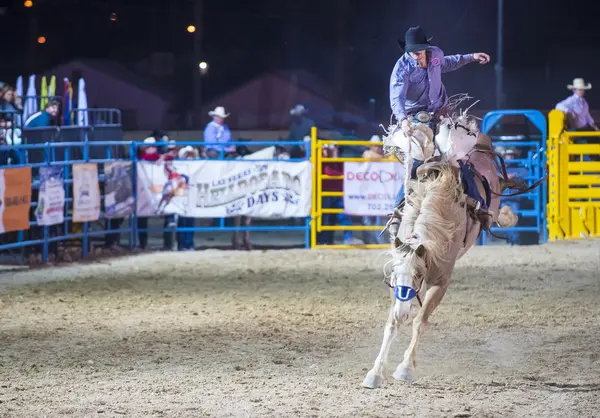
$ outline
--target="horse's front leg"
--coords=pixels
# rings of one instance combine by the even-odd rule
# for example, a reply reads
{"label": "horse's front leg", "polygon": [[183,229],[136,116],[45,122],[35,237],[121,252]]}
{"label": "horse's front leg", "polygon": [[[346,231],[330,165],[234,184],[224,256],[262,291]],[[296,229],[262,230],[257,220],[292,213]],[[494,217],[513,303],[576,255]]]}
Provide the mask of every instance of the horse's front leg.
{"label": "horse's front leg", "polygon": [[429,317],[440,303],[444,296],[450,281],[448,276],[437,285],[430,287],[426,292],[423,304],[418,313],[413,320],[412,327],[412,338],[409,346],[405,352],[403,361],[396,369],[393,375],[394,379],[412,382],[414,369],[416,368],[416,357],[417,347],[425,327],[428,323]]}
{"label": "horse's front leg", "polygon": [[383,373],[391,345],[401,323],[402,312],[399,305],[401,302],[396,299],[392,290],[392,303],[387,321],[384,330],[384,334],[381,349],[375,361],[373,368],[369,371],[362,384],[362,386],[373,389],[380,387],[384,380]]}

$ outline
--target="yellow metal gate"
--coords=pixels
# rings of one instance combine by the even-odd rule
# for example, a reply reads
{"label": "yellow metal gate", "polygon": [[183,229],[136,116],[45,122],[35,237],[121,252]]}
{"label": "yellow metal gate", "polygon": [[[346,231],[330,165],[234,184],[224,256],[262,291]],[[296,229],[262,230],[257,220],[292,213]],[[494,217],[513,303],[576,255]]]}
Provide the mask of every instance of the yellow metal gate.
{"label": "yellow metal gate", "polygon": [[[313,169],[313,195],[312,210],[311,233],[311,248],[328,249],[364,249],[389,248],[389,244],[374,244],[352,245],[339,244],[335,245],[321,245],[317,244],[317,233],[324,231],[381,231],[384,225],[374,226],[354,225],[348,226],[334,225],[323,225],[322,218],[323,214],[339,214],[344,213],[344,208],[327,208],[323,207],[322,202],[323,197],[344,197],[344,192],[330,192],[322,190],[322,184],[323,180],[343,180],[343,176],[328,176],[323,173],[323,163],[340,162],[367,162],[372,160],[361,158],[323,158],[322,153],[323,147],[327,145],[346,146],[383,146],[382,142],[359,141],[351,140],[322,140],[317,138],[317,130],[314,126],[311,131],[311,158]],[[394,161],[386,159],[381,161]]]}
{"label": "yellow metal gate", "polygon": [[600,144],[575,144],[572,138],[600,138],[600,132],[596,131],[588,132],[572,132],[564,130],[565,122],[565,116],[563,112],[553,109],[549,114],[549,131],[547,151],[547,159],[549,170],[547,219],[548,229],[548,239],[552,241],[564,239],[575,239],[591,237],[600,237],[600,160]]}

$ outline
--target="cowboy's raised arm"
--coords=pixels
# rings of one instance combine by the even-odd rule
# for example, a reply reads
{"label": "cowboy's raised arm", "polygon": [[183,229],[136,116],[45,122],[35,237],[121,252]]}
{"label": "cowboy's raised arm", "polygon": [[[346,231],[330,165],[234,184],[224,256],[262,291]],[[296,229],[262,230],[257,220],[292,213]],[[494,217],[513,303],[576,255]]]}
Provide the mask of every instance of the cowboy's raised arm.
{"label": "cowboy's raised arm", "polygon": [[402,66],[400,61],[398,61],[393,70],[390,79],[390,105],[393,113],[400,122],[407,117],[405,107],[408,77],[408,74]]}
{"label": "cowboy's raised arm", "polygon": [[490,59],[489,55],[482,53],[473,53],[464,55],[458,54],[454,55],[444,56],[443,62],[441,66],[442,68],[442,73],[450,72],[456,70],[469,63],[475,62],[479,62],[480,64],[484,64],[488,63]]}

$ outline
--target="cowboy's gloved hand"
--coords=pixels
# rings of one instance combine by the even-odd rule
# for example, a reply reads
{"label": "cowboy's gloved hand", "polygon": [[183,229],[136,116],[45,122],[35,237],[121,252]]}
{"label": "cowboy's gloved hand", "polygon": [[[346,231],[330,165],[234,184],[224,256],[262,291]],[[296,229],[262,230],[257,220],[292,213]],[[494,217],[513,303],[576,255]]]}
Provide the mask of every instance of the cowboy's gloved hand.
{"label": "cowboy's gloved hand", "polygon": [[479,52],[477,53],[473,53],[472,55],[474,60],[480,63],[481,64],[486,64],[490,61],[490,57],[488,54]]}

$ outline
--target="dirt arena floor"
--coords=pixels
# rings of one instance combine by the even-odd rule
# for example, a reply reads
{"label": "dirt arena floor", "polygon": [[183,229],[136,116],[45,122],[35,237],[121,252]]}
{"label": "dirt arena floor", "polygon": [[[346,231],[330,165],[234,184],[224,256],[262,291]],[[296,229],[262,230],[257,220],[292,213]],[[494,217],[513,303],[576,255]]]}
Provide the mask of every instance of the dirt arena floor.
{"label": "dirt arena floor", "polygon": [[433,316],[419,352],[415,383],[409,386],[390,377],[408,343],[409,327],[404,328],[393,346],[386,380],[382,389],[366,390],[360,385],[378,352],[389,305],[387,289],[381,282],[381,259],[376,251],[286,251],[157,253],[0,275],[0,417],[399,417],[600,417],[600,241],[591,241],[526,247],[476,247],[458,264],[448,295]]}

